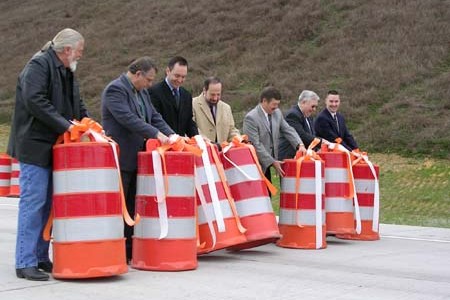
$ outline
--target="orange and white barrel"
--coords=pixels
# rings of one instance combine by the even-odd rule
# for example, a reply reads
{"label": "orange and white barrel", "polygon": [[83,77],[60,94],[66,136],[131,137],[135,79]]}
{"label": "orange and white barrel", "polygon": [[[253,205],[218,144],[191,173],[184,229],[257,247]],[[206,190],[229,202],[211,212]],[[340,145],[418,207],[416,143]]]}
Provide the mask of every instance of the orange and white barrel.
{"label": "orange and white barrel", "polygon": [[20,187],[19,183],[20,169],[20,165],[18,160],[12,157],[11,162],[11,174],[10,187],[9,196],[12,197],[19,197],[20,195]]}
{"label": "orange and white barrel", "polygon": [[280,234],[268,191],[268,189],[263,176],[258,169],[258,164],[251,152],[251,145],[247,145],[242,147],[225,147],[222,152],[221,158],[232,195],[235,201],[237,210],[243,226],[246,230],[245,235],[248,241],[245,243],[232,247],[233,250],[238,250],[250,248],[273,242],[280,238]]}
{"label": "orange and white barrel", "polygon": [[340,234],[335,236],[339,238],[355,240],[380,240],[379,229],[379,210],[380,206],[379,199],[379,184],[378,180],[379,176],[379,167],[366,159],[353,166],[353,172],[355,184],[355,191],[357,195],[359,203],[361,218],[361,234]]}
{"label": "orange and white barrel", "polygon": [[205,143],[200,136],[196,136],[195,139],[199,148],[203,150],[202,157],[195,157],[195,171],[196,189],[198,197],[197,201],[198,225],[199,243],[198,254],[202,254],[229,247],[246,242],[247,240],[244,234],[245,230],[242,226],[236,208],[235,202],[231,195],[222,164],[220,161],[218,151],[216,146],[209,143]]}
{"label": "orange and white barrel", "polygon": [[54,190],[52,211],[53,221],[53,277],[58,278],[84,278],[112,276],[128,272],[125,253],[125,240],[123,234],[122,203],[121,198],[120,177],[117,165],[116,145],[105,142],[79,142],[74,143],[55,145],[53,149],[53,186]]}
{"label": "orange and white barrel", "polygon": [[325,186],[324,168],[321,160],[308,160],[298,161],[294,159],[286,159],[282,166],[286,176],[281,178],[281,190],[280,199],[279,226],[282,237],[277,242],[278,246],[290,248],[315,249],[326,248],[326,234],[324,196]]}
{"label": "orange and white barrel", "polygon": [[11,169],[11,158],[8,154],[4,153],[0,153],[0,196],[8,196],[10,193]]}
{"label": "orange and white barrel", "polygon": [[[136,212],[141,218],[134,228],[132,260],[131,264],[133,268],[145,270],[174,271],[190,270],[197,268],[197,250],[194,173],[194,154],[187,152],[168,151],[164,153],[165,164],[162,163],[160,154],[156,151],[138,153],[138,167],[136,205]],[[167,173],[163,173],[165,168]]]}
{"label": "orange and white barrel", "polygon": [[[326,152],[322,151],[319,155],[325,161],[325,199],[326,223],[327,233],[332,234],[340,234],[355,233],[355,226],[354,219],[359,217],[359,209],[356,195],[354,192],[354,185],[351,164],[351,160],[348,153],[344,152]],[[360,222],[356,227],[357,232],[359,229]]]}

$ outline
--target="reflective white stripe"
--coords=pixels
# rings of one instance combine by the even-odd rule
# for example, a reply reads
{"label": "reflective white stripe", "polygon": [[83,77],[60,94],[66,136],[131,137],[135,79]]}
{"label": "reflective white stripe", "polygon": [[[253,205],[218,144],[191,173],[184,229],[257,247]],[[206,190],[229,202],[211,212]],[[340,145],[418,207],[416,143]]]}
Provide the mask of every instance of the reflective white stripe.
{"label": "reflective white stripe", "polygon": [[[205,169],[203,166],[201,167],[196,166],[195,169],[195,175],[198,181],[201,185],[206,185],[208,182],[206,176]],[[211,169],[213,176],[214,182],[219,182],[220,180],[217,169],[215,165],[211,165]]]}
{"label": "reflective white stripe", "polygon": [[10,173],[11,171],[11,165],[0,165],[0,173]]}
{"label": "reflective white stripe", "polygon": [[10,181],[10,185],[19,185],[19,178],[17,177],[11,177]]}
{"label": "reflective white stripe", "polygon": [[360,206],[359,208],[360,210],[361,220],[370,221],[374,220],[373,219],[373,214],[374,210],[373,207],[364,207]]}
{"label": "reflective white stripe", "polygon": [[[168,196],[177,197],[194,197],[195,195],[194,176],[172,176],[168,175]],[[153,175],[137,175],[137,195],[156,196],[156,188],[155,179]]]}
{"label": "reflective white stripe", "polygon": [[349,179],[347,169],[343,168],[325,168],[325,179],[327,183],[349,183]]}
{"label": "reflective white stripe", "polygon": [[116,239],[123,238],[123,221],[122,216],[110,216],[106,217],[86,217],[74,218],[54,219],[53,224],[53,236],[55,242],[63,242],[86,241],[110,239]]}
{"label": "reflective white stripe", "polygon": [[[226,170],[225,169],[225,173],[228,183],[230,186],[236,184],[250,181],[243,173],[236,168],[231,168]],[[244,172],[249,176],[253,178],[255,178],[255,180],[260,180],[262,179],[260,174],[256,166],[257,165],[251,164],[253,165],[249,165],[239,166],[243,172]]]}
{"label": "reflective white stripe", "polygon": [[[302,210],[284,209],[280,209],[279,222],[280,225],[297,225],[297,220],[300,220],[300,225],[315,226],[316,224],[316,210]],[[321,217],[318,221],[325,225],[325,212],[326,211],[322,210]]]}
{"label": "reflective white stripe", "polygon": [[240,217],[244,217],[265,213],[273,213],[273,210],[270,199],[269,197],[254,197],[256,198],[252,198],[235,202],[237,211]]}
{"label": "reflective white stripe", "polygon": [[119,184],[118,173],[116,169],[85,169],[81,170],[75,170],[53,171],[53,178],[54,194],[94,192],[119,192]]}
{"label": "reflective white stripe", "polygon": [[354,211],[352,199],[348,198],[332,197],[326,197],[325,200],[325,208],[326,212],[352,212]]}
{"label": "reflective white stripe", "polygon": [[[206,210],[207,215],[211,220],[216,221],[216,220],[212,203],[208,203],[207,202],[206,207],[202,206],[198,206],[197,208],[198,214],[198,221],[199,225],[202,225],[207,223],[207,219],[204,212],[204,207]],[[220,205],[220,210],[221,208],[223,218],[229,218],[233,217],[233,212],[232,214],[231,208],[228,202],[228,200],[221,200],[219,201]]]}
{"label": "reflective white stripe", "polygon": [[[195,218],[168,218],[168,235],[163,239],[185,239],[190,238],[194,239],[196,236],[196,223]],[[161,231],[158,218],[154,218],[142,217],[139,223],[135,225],[134,230],[134,236],[140,238],[144,238],[159,239],[160,233]]]}
{"label": "reflective white stripe", "polygon": [[322,248],[323,244],[323,229],[321,225],[323,225],[325,221],[325,217],[324,216],[325,212],[322,206],[322,195],[325,190],[324,187],[324,180],[322,180],[322,162],[319,160],[314,160],[315,166],[315,204],[316,210],[315,208],[316,229],[315,234],[316,232],[316,249]]}
{"label": "reflective white stripe", "polygon": [[372,179],[355,179],[355,188],[357,193],[373,194],[375,190],[375,181]]}
{"label": "reflective white stripe", "polygon": [[10,186],[10,180],[6,179],[0,179],[0,185],[3,186]]}
{"label": "reflective white stripe", "polygon": [[11,171],[20,171],[20,164],[18,163],[13,163],[11,166]]}
{"label": "reflective white stripe", "polygon": [[[300,178],[299,189],[299,193],[304,194],[316,194],[315,179],[313,178]],[[283,193],[294,194],[296,193],[295,188],[295,184],[296,178],[294,177],[285,177],[281,178],[281,190]],[[325,185],[325,181],[322,181],[322,188],[324,191]]]}

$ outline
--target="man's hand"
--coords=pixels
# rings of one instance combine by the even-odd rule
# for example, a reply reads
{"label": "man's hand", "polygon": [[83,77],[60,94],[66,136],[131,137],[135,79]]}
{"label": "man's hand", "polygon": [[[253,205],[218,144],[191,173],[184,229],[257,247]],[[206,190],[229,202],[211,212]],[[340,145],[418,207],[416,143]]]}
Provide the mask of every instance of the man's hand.
{"label": "man's hand", "polygon": [[168,137],[162,133],[160,132],[158,132],[157,137],[157,138],[160,142],[162,144],[168,144],[170,141]]}
{"label": "man's hand", "polygon": [[306,153],[306,149],[304,145],[303,144],[299,144],[297,150],[298,151],[302,153],[304,156]]}
{"label": "man's hand", "polygon": [[285,162],[278,161],[274,161],[272,164],[272,166],[275,168],[276,172],[281,176],[279,177],[284,177],[285,173],[282,168],[281,165]]}

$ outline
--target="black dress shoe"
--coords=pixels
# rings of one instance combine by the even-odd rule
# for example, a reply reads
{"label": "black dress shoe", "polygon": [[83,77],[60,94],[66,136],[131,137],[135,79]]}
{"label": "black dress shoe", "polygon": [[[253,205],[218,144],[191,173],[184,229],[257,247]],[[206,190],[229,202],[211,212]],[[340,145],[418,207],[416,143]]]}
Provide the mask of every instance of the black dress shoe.
{"label": "black dress shoe", "polygon": [[28,280],[39,281],[45,281],[49,279],[49,275],[41,271],[36,267],[28,267],[30,268],[26,268],[16,269],[16,276],[19,278],[24,278]]}
{"label": "black dress shoe", "polygon": [[53,268],[53,265],[51,261],[47,261],[45,262],[39,262],[37,267],[43,271],[47,273],[51,273]]}

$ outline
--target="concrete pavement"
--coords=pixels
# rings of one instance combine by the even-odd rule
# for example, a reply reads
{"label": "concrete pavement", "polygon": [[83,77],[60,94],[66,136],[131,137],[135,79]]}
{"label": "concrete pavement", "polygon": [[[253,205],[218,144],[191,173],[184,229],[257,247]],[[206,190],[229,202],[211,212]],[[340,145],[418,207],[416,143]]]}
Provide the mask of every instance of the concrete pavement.
{"label": "concrete pavement", "polygon": [[235,253],[220,251],[199,257],[199,266],[197,270],[182,272],[159,272],[139,271],[130,268],[129,273],[117,277],[91,280],[71,280],[64,281],[52,279],[46,282],[34,282],[16,278],[14,264],[15,236],[18,198],[0,198],[0,298],[5,300],[16,299],[94,299],[98,300],[107,299],[237,299],[377,299],[414,300],[418,299],[437,300],[450,299],[450,229],[430,228],[381,224],[380,229],[382,236],[381,241],[367,242],[349,241],[328,237],[328,248],[321,250],[300,250],[279,248],[273,244]]}

